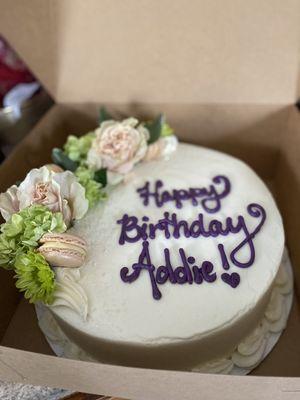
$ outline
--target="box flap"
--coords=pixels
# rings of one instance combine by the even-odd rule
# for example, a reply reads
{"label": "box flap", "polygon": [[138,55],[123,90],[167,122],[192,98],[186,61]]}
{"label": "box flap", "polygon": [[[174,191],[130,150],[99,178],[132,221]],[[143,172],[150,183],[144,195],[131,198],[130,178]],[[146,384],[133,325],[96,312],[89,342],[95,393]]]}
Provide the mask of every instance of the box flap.
{"label": "box flap", "polygon": [[296,0],[251,1],[229,0],[225,3],[213,0],[192,1],[176,0],[147,1],[143,0],[113,1],[81,0],[32,0],[26,1],[19,0],[12,2],[2,1],[0,24],[3,33],[58,102],[114,102],[255,103],[293,103],[297,97],[299,42],[299,17],[300,3]]}
{"label": "box flap", "polygon": [[9,381],[44,385],[82,391],[89,393],[96,393],[134,400],[151,400],[155,399],[166,400],[192,400],[202,398],[209,400],[238,400],[242,399],[290,400],[299,398],[300,378],[262,377],[247,376],[247,377],[207,374],[132,368],[113,366],[97,363],[78,361],[32,353],[8,348],[0,346],[0,372]]}

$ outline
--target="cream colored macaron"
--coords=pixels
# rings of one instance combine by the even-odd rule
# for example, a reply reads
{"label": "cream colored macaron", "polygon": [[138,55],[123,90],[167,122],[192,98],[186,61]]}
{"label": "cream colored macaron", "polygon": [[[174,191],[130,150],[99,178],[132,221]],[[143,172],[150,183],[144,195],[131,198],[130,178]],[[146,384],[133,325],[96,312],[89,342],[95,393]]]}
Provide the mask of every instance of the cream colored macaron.
{"label": "cream colored macaron", "polygon": [[37,249],[44,257],[48,263],[52,266],[59,267],[64,267],[68,268],[79,267],[84,263],[86,257],[87,251],[87,245],[84,239],[77,236],[63,233],[64,234],[46,233],[40,240],[41,246]]}

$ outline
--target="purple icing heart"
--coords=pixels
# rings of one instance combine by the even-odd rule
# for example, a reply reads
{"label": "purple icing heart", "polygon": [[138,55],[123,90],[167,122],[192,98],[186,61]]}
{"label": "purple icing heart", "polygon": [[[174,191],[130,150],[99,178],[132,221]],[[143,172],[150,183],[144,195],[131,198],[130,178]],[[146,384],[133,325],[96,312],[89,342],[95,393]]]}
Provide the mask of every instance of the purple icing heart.
{"label": "purple icing heart", "polygon": [[228,284],[233,288],[235,288],[239,285],[240,281],[240,277],[238,273],[233,272],[232,274],[227,273],[223,273],[221,276],[221,278],[224,282]]}

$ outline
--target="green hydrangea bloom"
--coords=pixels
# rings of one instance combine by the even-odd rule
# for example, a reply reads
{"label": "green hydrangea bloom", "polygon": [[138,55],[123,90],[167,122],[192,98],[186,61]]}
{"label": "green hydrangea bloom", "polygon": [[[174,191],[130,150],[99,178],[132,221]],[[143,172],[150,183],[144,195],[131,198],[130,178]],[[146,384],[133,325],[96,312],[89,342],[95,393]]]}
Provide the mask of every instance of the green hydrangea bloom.
{"label": "green hydrangea bloom", "polygon": [[161,133],[161,137],[163,137],[170,136],[174,134],[174,130],[170,127],[170,125],[165,122],[162,127]]}
{"label": "green hydrangea bloom", "polygon": [[89,203],[90,208],[94,206],[97,202],[106,198],[106,194],[103,190],[101,183],[97,182],[93,180],[94,176],[94,171],[86,167],[82,166],[81,166],[76,169],[75,174],[79,182],[85,189],[85,195]]}
{"label": "green hydrangea bloom", "polygon": [[21,292],[25,292],[24,297],[29,300],[30,303],[34,303],[38,301],[41,301],[46,304],[51,304],[53,301],[53,296],[55,289],[55,274],[41,254],[31,250],[26,253],[20,253],[17,257],[15,263],[16,279],[16,286]]}
{"label": "green hydrangea bloom", "polygon": [[95,132],[91,132],[87,134],[80,137],[77,137],[72,135],[68,136],[66,144],[64,146],[64,150],[67,156],[73,161],[82,163],[86,161],[87,154],[91,146],[92,142],[95,137]]}
{"label": "green hydrangea bloom", "polygon": [[52,213],[46,206],[40,205],[32,205],[15,214],[13,214],[9,221],[1,225],[0,232],[0,265],[9,269],[14,267],[15,260],[19,252],[23,252],[38,246],[38,242],[45,232],[55,232],[60,233],[65,232],[67,228],[63,220],[63,216],[60,212],[56,213]]}
{"label": "green hydrangea bloom", "polygon": [[18,247],[15,239],[13,238],[9,238],[2,234],[0,236],[0,266],[7,269],[12,269],[14,265],[14,261],[16,256],[18,252]]}

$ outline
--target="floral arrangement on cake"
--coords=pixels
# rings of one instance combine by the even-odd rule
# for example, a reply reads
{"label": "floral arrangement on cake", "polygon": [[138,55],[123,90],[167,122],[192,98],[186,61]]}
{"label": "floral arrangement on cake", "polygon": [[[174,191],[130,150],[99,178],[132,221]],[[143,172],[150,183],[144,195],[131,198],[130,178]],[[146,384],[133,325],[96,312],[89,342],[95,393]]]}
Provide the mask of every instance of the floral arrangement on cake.
{"label": "floral arrangement on cake", "polygon": [[0,194],[0,213],[5,221],[0,227],[0,266],[15,272],[16,286],[30,302],[35,303],[40,301],[49,305],[53,302],[54,294],[57,287],[55,267],[76,268],[82,265],[86,257],[87,247],[84,239],[66,233],[74,222],[84,217],[88,210],[100,201],[104,201],[108,197],[109,189],[127,179],[137,163],[168,158],[177,148],[177,139],[169,125],[165,121],[164,116],[160,115],[152,121],[143,122],[131,117],[118,122],[102,107],[99,118],[99,125],[95,130],[80,137],[69,135],[63,149],[54,148],[52,154],[53,164],[48,164],[39,168],[32,169],[21,183],[13,185],[4,193]]}

